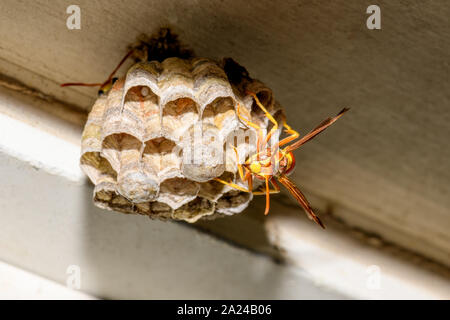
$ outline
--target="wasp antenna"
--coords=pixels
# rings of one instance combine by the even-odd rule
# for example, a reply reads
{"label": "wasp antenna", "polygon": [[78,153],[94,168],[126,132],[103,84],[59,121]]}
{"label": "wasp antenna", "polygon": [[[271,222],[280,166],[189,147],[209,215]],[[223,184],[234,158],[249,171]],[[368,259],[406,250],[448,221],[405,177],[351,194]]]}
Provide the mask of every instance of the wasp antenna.
{"label": "wasp antenna", "polygon": [[64,83],[59,85],[62,87],[73,86],[85,86],[89,87],[102,86],[102,84],[100,83]]}
{"label": "wasp antenna", "polygon": [[109,83],[110,82],[114,83],[116,78],[114,78],[114,75],[127,59],[134,53],[135,49],[134,48],[128,52],[122,59],[116,67],[112,72],[107,79],[107,80],[102,83],[64,83],[60,85],[61,87],[74,86],[80,86],[93,87],[98,86],[102,87]]}
{"label": "wasp antenna", "polygon": [[115,74],[127,59],[134,53],[135,49],[136,48],[133,48],[125,55],[116,67],[109,76],[107,80],[103,83],[103,85],[107,83],[112,80]]}

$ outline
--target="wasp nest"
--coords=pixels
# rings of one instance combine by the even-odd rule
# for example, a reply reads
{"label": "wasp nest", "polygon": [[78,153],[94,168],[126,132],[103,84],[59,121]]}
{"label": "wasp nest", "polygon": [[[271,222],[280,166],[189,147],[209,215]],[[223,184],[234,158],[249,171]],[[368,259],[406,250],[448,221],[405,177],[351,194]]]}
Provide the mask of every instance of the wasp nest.
{"label": "wasp nest", "polygon": [[81,168],[95,184],[94,201],[97,206],[115,211],[148,215],[152,218],[184,220],[192,223],[201,218],[236,214],[245,209],[252,198],[252,194],[236,190],[212,179],[217,177],[243,185],[239,178],[236,162],[236,153],[230,146],[235,146],[241,161],[256,151],[256,130],[245,125],[236,115],[238,105],[243,116],[257,124],[266,132],[270,126],[267,119],[256,106],[253,99],[247,92],[254,92],[273,115],[280,119],[283,115],[281,108],[273,99],[271,90],[259,81],[251,79],[243,68],[230,59],[219,62],[203,58],[179,58],[173,57],[161,61],[139,62],[129,69],[125,77],[118,79],[107,93],[99,97],[92,108],[82,136]]}

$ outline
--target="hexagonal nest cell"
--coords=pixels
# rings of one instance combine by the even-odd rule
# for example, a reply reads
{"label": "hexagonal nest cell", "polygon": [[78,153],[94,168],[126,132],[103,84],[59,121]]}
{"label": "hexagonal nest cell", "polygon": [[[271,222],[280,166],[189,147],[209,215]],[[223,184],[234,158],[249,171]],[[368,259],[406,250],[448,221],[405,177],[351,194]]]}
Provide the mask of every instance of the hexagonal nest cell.
{"label": "hexagonal nest cell", "polygon": [[[211,218],[241,213],[252,199],[252,194],[236,190],[213,179],[218,177],[244,186],[237,173],[236,154],[229,144],[235,146],[240,158],[244,159],[256,151],[256,130],[246,125],[237,117],[236,110],[238,103],[243,116],[256,123],[266,132],[269,126],[268,119],[262,116],[253,105],[253,98],[245,92],[251,91],[259,96],[271,114],[283,115],[282,108],[274,101],[271,90],[260,82],[251,78],[245,69],[229,58],[219,62],[204,58],[187,58],[171,57],[160,61],[140,61],[130,68],[125,77],[119,78],[108,92],[98,98],[91,110],[82,137],[81,168],[95,185],[93,203],[102,208],[121,212],[147,215],[152,218],[181,220],[194,222],[203,217]],[[238,132],[245,135],[245,139],[236,138]]]}

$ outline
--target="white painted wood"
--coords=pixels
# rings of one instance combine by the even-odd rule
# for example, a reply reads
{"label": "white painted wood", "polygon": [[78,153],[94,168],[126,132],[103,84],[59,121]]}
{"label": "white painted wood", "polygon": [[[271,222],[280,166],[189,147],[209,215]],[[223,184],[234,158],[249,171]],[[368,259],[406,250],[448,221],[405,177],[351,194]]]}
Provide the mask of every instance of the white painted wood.
{"label": "white painted wood", "polygon": [[46,300],[50,299],[55,300],[90,300],[95,298],[82,292],[67,287],[39,276],[33,273],[28,272],[0,261],[0,300],[14,300],[18,299],[23,300]]}
{"label": "white painted wood", "polygon": [[396,248],[385,244],[378,238],[359,239],[351,236],[349,231],[327,220],[327,228],[324,232],[308,221],[298,218],[298,213],[291,208],[287,208],[276,204],[274,211],[284,213],[270,216],[267,223],[267,234],[273,243],[283,250],[288,261],[308,271],[317,284],[337,290],[347,295],[364,299],[450,299],[450,290],[449,271],[439,273],[437,269],[432,269],[428,263]]}

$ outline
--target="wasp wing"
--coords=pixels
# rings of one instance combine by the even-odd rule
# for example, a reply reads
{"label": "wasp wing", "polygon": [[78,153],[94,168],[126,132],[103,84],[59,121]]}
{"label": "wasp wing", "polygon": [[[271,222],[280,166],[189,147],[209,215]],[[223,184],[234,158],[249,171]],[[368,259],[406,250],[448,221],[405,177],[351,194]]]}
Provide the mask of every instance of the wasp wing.
{"label": "wasp wing", "polygon": [[296,185],[286,176],[285,175],[281,175],[278,177],[278,181],[284,185],[295,198],[304,209],[307,215],[310,219],[315,221],[320,226],[325,229],[325,227],[321,221],[313,211],[311,207],[306,198]]}
{"label": "wasp wing", "polygon": [[316,136],[327,128],[340,118],[343,114],[349,110],[349,108],[343,108],[335,117],[326,119],[315,128],[307,134],[295,142],[290,145],[286,147],[286,153],[294,150],[298,148],[302,145]]}

